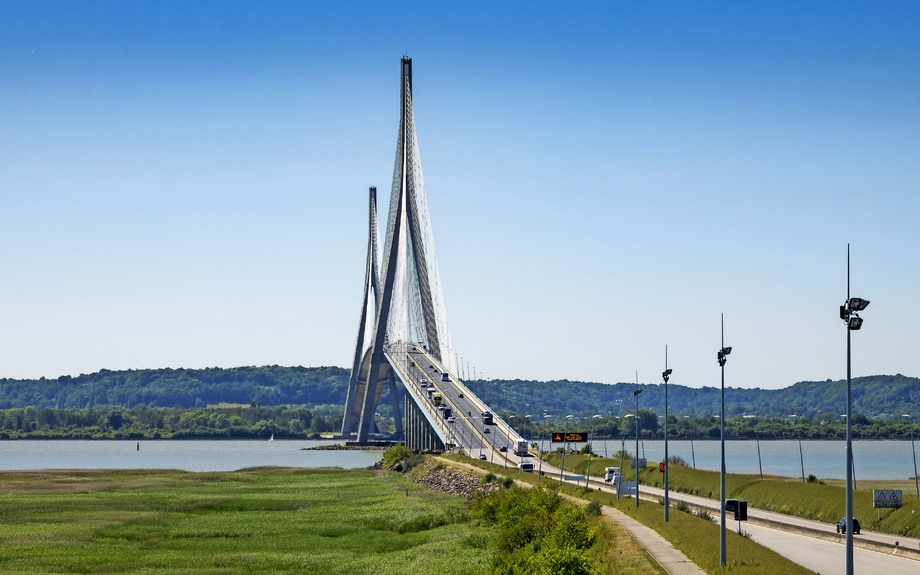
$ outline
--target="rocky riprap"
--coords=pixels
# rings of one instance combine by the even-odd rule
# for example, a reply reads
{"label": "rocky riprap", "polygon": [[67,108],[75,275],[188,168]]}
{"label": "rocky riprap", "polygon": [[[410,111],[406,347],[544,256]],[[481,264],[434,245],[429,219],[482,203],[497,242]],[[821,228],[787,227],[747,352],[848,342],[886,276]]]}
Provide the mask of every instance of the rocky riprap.
{"label": "rocky riprap", "polygon": [[479,492],[491,492],[499,489],[499,485],[495,483],[483,483],[481,476],[428,461],[413,469],[409,475],[413,480],[431,489],[459,496],[469,500],[473,499],[474,495]]}

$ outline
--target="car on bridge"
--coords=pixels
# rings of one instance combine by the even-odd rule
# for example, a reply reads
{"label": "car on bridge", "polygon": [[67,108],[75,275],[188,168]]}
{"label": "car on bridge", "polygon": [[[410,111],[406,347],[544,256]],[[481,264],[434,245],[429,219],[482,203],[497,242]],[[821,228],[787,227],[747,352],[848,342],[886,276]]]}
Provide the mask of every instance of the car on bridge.
{"label": "car on bridge", "polygon": [[[847,518],[845,517],[840,520],[836,526],[837,533],[841,533],[845,534],[846,530]],[[861,530],[859,522],[856,518],[853,518],[853,535],[859,535]]]}
{"label": "car on bridge", "polygon": [[490,434],[490,428],[486,427],[483,431],[484,434]]}
{"label": "car on bridge", "polygon": [[461,392],[459,393],[458,394],[458,398],[464,398],[464,394]]}
{"label": "car on bridge", "polygon": [[453,416],[451,416],[447,418],[448,423],[454,423],[456,422],[456,418]]}
{"label": "car on bridge", "polygon": [[500,453],[501,452],[507,452],[508,450],[507,446],[503,445],[499,448]]}

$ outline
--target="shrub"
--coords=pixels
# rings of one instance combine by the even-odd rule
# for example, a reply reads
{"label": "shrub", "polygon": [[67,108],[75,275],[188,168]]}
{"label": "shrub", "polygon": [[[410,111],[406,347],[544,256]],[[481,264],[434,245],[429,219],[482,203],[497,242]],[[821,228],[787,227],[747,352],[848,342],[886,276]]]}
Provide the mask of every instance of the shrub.
{"label": "shrub", "polygon": [[713,521],[713,516],[708,510],[700,508],[701,509],[694,510],[693,513],[695,516],[699,517],[708,521]]}
{"label": "shrub", "polygon": [[673,465],[685,467],[690,467],[687,461],[681,457],[676,455],[673,455],[668,458],[669,465]]}
{"label": "shrub", "polygon": [[588,517],[599,517],[602,513],[602,507],[600,503],[596,500],[592,500],[586,505],[584,509],[585,513]]}
{"label": "shrub", "polygon": [[383,459],[385,467],[389,468],[402,461],[409,458],[414,455],[414,452],[403,444],[392,446],[383,452]]}

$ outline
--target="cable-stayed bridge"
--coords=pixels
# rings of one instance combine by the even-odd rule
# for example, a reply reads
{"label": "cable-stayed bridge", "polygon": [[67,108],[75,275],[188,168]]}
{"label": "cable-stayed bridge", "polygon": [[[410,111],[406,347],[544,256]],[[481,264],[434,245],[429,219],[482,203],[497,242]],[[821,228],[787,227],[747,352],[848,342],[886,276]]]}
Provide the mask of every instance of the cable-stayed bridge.
{"label": "cable-stayed bridge", "polygon": [[[494,425],[483,425],[482,414],[492,410],[465,387],[459,376],[459,367],[451,342],[428,208],[412,106],[412,60],[404,57],[400,63],[400,118],[386,229],[381,249],[377,216],[376,188],[370,188],[367,260],[363,299],[341,434],[365,444],[375,433],[374,417],[384,389],[388,387],[398,431],[411,449],[438,451],[450,446],[461,448],[471,454],[484,453],[503,445],[510,447],[519,437],[507,423],[494,416]],[[404,405],[398,404],[397,381],[406,389]],[[451,410],[438,409],[437,402]]]}

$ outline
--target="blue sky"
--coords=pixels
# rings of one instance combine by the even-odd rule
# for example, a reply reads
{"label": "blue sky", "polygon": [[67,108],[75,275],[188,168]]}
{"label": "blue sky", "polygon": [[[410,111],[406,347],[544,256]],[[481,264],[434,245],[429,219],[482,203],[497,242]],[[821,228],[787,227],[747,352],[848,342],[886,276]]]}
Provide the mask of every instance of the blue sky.
{"label": "blue sky", "polygon": [[348,365],[354,344],[364,272],[367,186],[389,192],[398,121],[398,59],[413,57],[415,114],[441,274],[454,346],[485,377],[605,381],[657,381],[667,343],[675,384],[718,385],[719,314],[725,313],[726,344],[735,348],[726,369],[729,386],[781,388],[797,381],[845,377],[845,331],[836,313],[846,294],[846,244],[852,243],[853,294],[871,300],[863,330],[854,335],[853,374],[920,374],[920,231],[920,8],[914,3],[754,3],[522,2],[518,3],[50,2],[5,2],[0,8],[0,377],[46,377],[122,368],[258,365]]}

